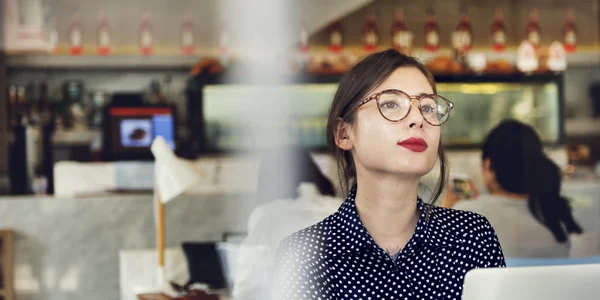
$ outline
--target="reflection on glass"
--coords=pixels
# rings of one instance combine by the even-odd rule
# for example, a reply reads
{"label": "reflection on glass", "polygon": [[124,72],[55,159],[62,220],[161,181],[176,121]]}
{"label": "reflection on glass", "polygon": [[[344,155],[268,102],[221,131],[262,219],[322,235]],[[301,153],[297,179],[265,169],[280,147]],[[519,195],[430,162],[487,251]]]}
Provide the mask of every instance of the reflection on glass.
{"label": "reflection on glass", "polygon": [[[230,84],[232,85],[210,85],[205,87],[203,100],[207,139],[207,148],[214,151],[253,150],[281,144],[297,143],[314,149],[326,147],[325,129],[329,107],[338,84],[306,84],[259,86]],[[444,145],[463,146],[480,144],[490,130],[502,120],[508,118],[517,119],[533,126],[544,141],[550,143],[558,142],[560,126],[559,101],[558,86],[554,82],[542,83],[439,83],[438,93],[456,104],[448,122],[442,126],[443,141]]]}
{"label": "reflection on glass", "polygon": [[314,148],[324,147],[326,143],[325,129],[329,107],[338,84],[309,84],[265,86],[237,85],[231,85],[209,85],[204,88],[203,100],[208,148],[212,150],[254,150],[276,145],[295,143]]}
{"label": "reflection on glass", "polygon": [[484,139],[488,132],[502,120],[508,118],[516,119],[533,126],[538,132],[544,142],[553,143],[558,142],[560,124],[558,87],[553,83],[529,83],[525,84],[511,83],[489,83],[467,84],[456,83],[446,84],[438,84],[438,92],[442,95],[454,102],[455,106],[451,114],[450,120],[442,127],[443,142],[447,145],[469,145],[478,144]]}

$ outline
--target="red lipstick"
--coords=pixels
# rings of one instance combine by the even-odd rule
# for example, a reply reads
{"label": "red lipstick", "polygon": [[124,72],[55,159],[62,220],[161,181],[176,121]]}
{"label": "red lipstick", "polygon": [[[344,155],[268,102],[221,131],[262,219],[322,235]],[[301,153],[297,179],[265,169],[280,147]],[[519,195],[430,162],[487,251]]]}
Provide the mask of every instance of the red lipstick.
{"label": "red lipstick", "polygon": [[423,152],[429,147],[424,139],[412,137],[410,138],[397,143],[397,145],[401,146],[410,150],[414,152]]}

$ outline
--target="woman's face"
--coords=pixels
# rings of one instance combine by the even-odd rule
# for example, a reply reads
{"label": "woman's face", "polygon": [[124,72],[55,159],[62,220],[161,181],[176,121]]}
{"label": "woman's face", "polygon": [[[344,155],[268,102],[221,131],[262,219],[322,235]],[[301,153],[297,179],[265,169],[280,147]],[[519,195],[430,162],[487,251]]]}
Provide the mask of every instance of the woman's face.
{"label": "woman's face", "polygon": [[[357,169],[361,168],[380,173],[403,175],[411,177],[420,177],[430,172],[436,163],[440,137],[440,128],[426,122],[418,109],[418,100],[412,100],[412,106],[408,115],[402,120],[398,122],[392,122],[385,119],[380,113],[377,101],[373,100],[360,107],[357,111],[354,124],[344,124],[344,130],[350,138],[343,141],[340,145],[343,150],[346,145],[352,152]],[[416,96],[422,94],[433,94],[432,87],[423,73],[415,67],[402,67],[394,71],[388,78],[372,91],[370,95],[388,89],[395,89],[400,90],[411,96]],[[424,141],[426,147],[418,145]],[[412,142],[406,141],[412,138]]]}

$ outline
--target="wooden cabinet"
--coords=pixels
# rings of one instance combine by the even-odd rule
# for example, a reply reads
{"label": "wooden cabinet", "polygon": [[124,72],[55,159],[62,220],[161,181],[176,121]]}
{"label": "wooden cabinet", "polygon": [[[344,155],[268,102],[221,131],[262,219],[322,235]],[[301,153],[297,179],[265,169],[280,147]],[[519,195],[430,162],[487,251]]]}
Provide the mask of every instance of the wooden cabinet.
{"label": "wooden cabinet", "polygon": [[13,275],[14,253],[14,233],[10,230],[0,230],[0,300],[14,300]]}

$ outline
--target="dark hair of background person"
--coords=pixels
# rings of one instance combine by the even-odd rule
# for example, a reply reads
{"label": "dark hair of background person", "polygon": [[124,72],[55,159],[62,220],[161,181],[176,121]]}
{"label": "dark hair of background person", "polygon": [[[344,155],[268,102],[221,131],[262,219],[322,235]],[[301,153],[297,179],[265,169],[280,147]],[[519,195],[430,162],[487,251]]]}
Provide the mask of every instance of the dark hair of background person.
{"label": "dark hair of background person", "polygon": [[299,146],[294,146],[290,145],[281,147],[267,151],[263,154],[259,172],[257,196],[259,201],[263,203],[269,202],[274,200],[289,199],[295,199],[299,197],[298,188],[301,183],[305,182],[314,183],[322,195],[336,196],[334,187],[330,181],[321,171],[311,156],[308,150]]}
{"label": "dark hair of background person", "polygon": [[[344,193],[348,192],[350,186],[356,179],[356,172],[351,152],[340,149],[336,144],[335,139],[336,124],[340,118],[348,123],[353,124],[359,103],[392,74],[396,69],[405,67],[419,69],[427,79],[433,90],[437,94],[435,80],[429,71],[417,59],[403,54],[394,49],[389,49],[369,55],[352,67],[342,78],[330,108],[327,126],[327,137],[329,150],[337,165],[341,187]],[[447,160],[441,142],[438,148],[440,175],[430,203],[433,204],[437,201],[445,186],[447,177]]]}
{"label": "dark hair of background person", "polygon": [[582,229],[574,219],[569,201],[560,195],[561,181],[561,172],[558,166],[545,155],[542,143],[540,138],[532,127],[515,120],[505,120],[492,130],[485,140],[482,149],[482,159],[490,159],[492,170],[500,187],[511,193],[528,195],[528,207],[535,218],[551,231],[557,241],[563,243],[567,241],[569,233],[582,233]]}

